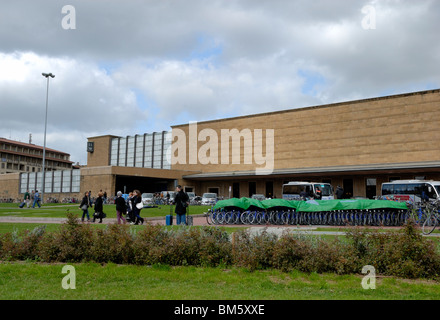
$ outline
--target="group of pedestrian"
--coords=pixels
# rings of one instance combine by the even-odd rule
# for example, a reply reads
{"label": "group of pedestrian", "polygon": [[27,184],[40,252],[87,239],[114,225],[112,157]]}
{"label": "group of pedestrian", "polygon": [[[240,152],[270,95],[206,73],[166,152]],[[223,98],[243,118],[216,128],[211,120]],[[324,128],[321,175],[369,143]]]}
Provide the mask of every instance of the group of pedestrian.
{"label": "group of pedestrian", "polygon": [[86,216],[87,218],[87,222],[90,222],[90,217],[88,209],[93,207],[94,209],[93,217],[92,222],[95,222],[97,218],[98,220],[99,218],[99,223],[102,223],[102,219],[106,217],[106,215],[103,210],[103,201],[104,203],[103,196],[104,196],[103,192],[99,192],[97,197],[94,202],[95,203],[92,203],[91,196],[91,191],[86,191],[82,200],[79,206],[79,207],[83,212],[81,220],[83,223]]}
{"label": "group of pedestrian", "polygon": [[30,207],[30,203],[33,202],[32,207],[33,208],[35,208],[35,205],[38,205],[39,208],[41,208],[41,199],[38,190],[34,191],[33,189],[31,194],[30,192],[29,194],[29,190],[27,190],[24,195],[24,199],[22,203],[20,204],[20,208],[23,208],[25,204],[26,205],[28,209]]}
{"label": "group of pedestrian", "polygon": [[[129,194],[126,200],[121,191],[117,191],[117,196],[115,200],[117,220],[118,224],[124,223],[125,225],[129,220],[129,223],[134,225],[143,224],[144,220],[140,215],[142,208],[143,210],[142,196],[140,190],[135,190]],[[93,218],[92,222],[95,222],[97,218],[101,224],[103,219],[107,215],[103,212],[104,194],[101,190],[93,205],[90,197],[92,192],[88,191],[84,195],[79,207],[83,212],[81,220],[83,223],[86,216],[89,223],[90,221],[90,217],[88,209],[93,206],[94,210]],[[176,189],[176,195],[174,199],[176,218],[176,222],[178,225],[182,224],[186,224],[186,214],[189,203],[189,196],[183,191],[180,185]]]}
{"label": "group of pedestrian", "polygon": [[[135,190],[130,193],[126,201],[122,197],[122,192],[118,192],[118,196],[115,201],[117,208],[117,213],[119,210],[119,215],[117,215],[118,219],[118,225],[122,219],[125,224],[128,219],[131,225],[132,224],[136,225],[144,223],[144,219],[139,215],[143,207],[142,198],[141,192],[139,190]],[[126,212],[126,220],[123,216],[122,212]],[[125,201],[125,208],[124,208],[122,199]]]}

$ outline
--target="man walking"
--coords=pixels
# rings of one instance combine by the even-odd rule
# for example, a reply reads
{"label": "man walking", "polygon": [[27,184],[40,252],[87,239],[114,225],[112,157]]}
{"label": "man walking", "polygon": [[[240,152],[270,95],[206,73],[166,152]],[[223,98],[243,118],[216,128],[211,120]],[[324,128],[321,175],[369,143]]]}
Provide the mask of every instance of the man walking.
{"label": "man walking", "polygon": [[41,208],[40,201],[39,193],[37,189],[34,195],[34,199],[32,208],[35,208],[35,204],[37,204],[39,208]]}

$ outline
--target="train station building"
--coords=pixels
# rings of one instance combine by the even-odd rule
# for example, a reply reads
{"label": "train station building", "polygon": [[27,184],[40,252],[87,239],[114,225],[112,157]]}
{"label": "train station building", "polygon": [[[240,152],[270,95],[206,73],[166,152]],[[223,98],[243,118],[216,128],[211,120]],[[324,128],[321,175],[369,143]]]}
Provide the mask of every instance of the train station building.
{"label": "train station building", "polygon": [[[215,192],[221,197],[246,197],[256,194],[280,198],[283,184],[292,181],[330,182],[334,187],[343,186],[346,197],[372,198],[380,193],[381,183],[390,181],[404,179],[440,180],[440,90],[425,91],[257,114],[202,122],[177,125],[166,131],[122,137],[109,135],[88,138],[87,147],[88,157],[87,166],[80,168],[79,193],[90,190],[94,193],[104,190],[113,195],[119,190],[128,192],[138,188],[141,192],[155,192],[174,189],[175,185],[180,184],[188,191],[192,191],[199,195],[205,192]],[[20,194],[24,189],[24,174],[13,178],[9,175],[0,176],[0,186],[4,189],[8,179],[8,192]]]}

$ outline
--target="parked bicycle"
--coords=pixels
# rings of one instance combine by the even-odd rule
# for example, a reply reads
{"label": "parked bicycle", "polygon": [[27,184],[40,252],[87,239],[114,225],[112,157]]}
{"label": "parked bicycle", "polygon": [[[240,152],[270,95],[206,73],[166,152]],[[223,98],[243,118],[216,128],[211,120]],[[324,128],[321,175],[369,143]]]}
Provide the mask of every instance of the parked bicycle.
{"label": "parked bicycle", "polygon": [[438,199],[431,203],[430,203],[426,206],[427,216],[422,226],[422,233],[426,235],[428,235],[432,233],[440,222],[440,204],[439,199]]}

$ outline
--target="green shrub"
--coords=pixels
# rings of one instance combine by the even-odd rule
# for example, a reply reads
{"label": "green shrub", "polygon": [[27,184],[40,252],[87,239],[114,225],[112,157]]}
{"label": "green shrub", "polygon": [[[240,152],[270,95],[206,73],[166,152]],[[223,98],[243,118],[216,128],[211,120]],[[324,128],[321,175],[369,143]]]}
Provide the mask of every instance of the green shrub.
{"label": "green shrub", "polygon": [[262,269],[270,268],[273,264],[272,258],[274,249],[277,242],[277,237],[274,233],[269,233],[265,230],[253,237],[248,230],[243,230],[235,233],[232,249],[232,261],[236,266],[247,268],[252,271]]}
{"label": "green shrub", "polygon": [[215,267],[220,265],[243,267],[251,271],[275,268],[284,271],[295,270],[320,273],[329,272],[343,274],[360,273],[364,265],[374,265],[378,274],[409,278],[438,278],[440,267],[440,256],[434,243],[421,235],[420,231],[412,221],[396,232],[382,232],[353,227],[349,229],[345,238],[332,240],[325,240],[314,236],[297,234],[286,232],[279,237],[265,230],[254,236],[247,230],[235,232],[231,240],[227,233],[218,228],[206,227],[199,228],[189,227],[171,229],[148,224],[134,235],[128,225],[108,225],[105,230],[100,229],[96,230],[87,224],[80,224],[77,217],[69,213],[67,223],[63,224],[57,232],[46,232],[44,227],[36,228],[32,231],[12,232],[0,235],[0,260],[41,260],[47,262],[82,262],[89,261],[103,263],[182,266],[186,265]]}
{"label": "green shrub", "polygon": [[133,248],[134,237],[130,234],[128,225],[112,224],[107,226],[107,228],[103,230],[97,230],[94,242],[91,247],[92,251],[92,260],[96,262],[105,263],[110,262],[118,264],[128,264],[132,263],[134,255]]}
{"label": "green shrub", "polygon": [[435,243],[428,239],[423,237],[413,221],[411,219],[402,229],[397,232],[362,231],[356,230],[349,231],[348,237],[357,256],[364,265],[371,265],[375,267],[377,273],[393,276],[408,278],[418,278],[422,277],[437,278],[440,271],[440,257],[436,249]]}
{"label": "green shrub", "polygon": [[0,259],[9,260],[34,260],[38,259],[39,254],[38,249],[39,244],[45,233],[45,226],[41,226],[36,228],[31,231],[27,230],[24,230],[20,232],[15,231],[1,235],[0,240]]}
{"label": "green shrub", "polygon": [[95,241],[95,234],[89,224],[80,224],[77,216],[68,212],[67,215],[68,220],[65,224],[61,225],[60,230],[48,236],[43,238],[39,246],[40,256],[43,261],[50,262],[75,262],[92,261],[93,255],[93,245]]}

